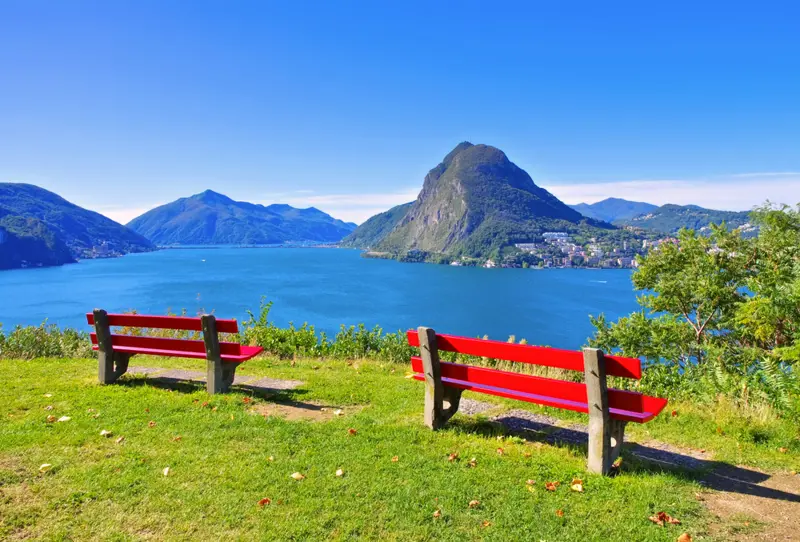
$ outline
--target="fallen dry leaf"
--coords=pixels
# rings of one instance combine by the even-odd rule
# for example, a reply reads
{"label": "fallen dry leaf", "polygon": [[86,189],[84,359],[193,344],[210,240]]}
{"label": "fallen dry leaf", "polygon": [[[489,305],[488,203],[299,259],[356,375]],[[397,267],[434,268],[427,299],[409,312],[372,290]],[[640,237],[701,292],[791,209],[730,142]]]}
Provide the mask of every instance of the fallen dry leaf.
{"label": "fallen dry leaf", "polygon": [[162,472],[163,476],[169,476],[170,472],[170,467],[165,467]]}
{"label": "fallen dry leaf", "polygon": [[678,413],[677,410],[672,410],[671,415],[673,417],[677,417]]}
{"label": "fallen dry leaf", "polygon": [[46,418],[46,422],[48,423],[52,423],[56,421],[56,417],[52,415],[48,415]]}
{"label": "fallen dry leaf", "polygon": [[482,522],[482,527],[486,528],[492,525],[492,523],[490,521],[486,520]]}
{"label": "fallen dry leaf", "polygon": [[692,536],[687,533],[683,533],[678,537],[676,542],[692,542]]}
{"label": "fallen dry leaf", "polygon": [[653,516],[649,517],[649,520],[656,524],[663,527],[665,523],[677,525],[681,523],[678,519],[672,517],[662,511]]}
{"label": "fallen dry leaf", "polygon": [[121,444],[125,439],[125,437],[123,436],[121,436],[117,438],[115,442],[118,444]]}
{"label": "fallen dry leaf", "polygon": [[785,447],[781,447],[777,450],[781,453],[787,453],[788,451],[789,450]]}
{"label": "fallen dry leaf", "polygon": [[98,419],[100,416],[100,414],[95,414],[91,417],[94,419]]}
{"label": "fallen dry leaf", "polygon": [[349,428],[348,430],[348,434],[351,436],[355,436],[357,434],[357,430],[353,428]]}
{"label": "fallen dry leaf", "polygon": [[71,420],[71,418],[67,416],[62,416],[56,421],[59,422],[66,422]]}
{"label": "fallen dry leaf", "polygon": [[271,462],[274,461],[274,456],[270,456],[266,459]]}
{"label": "fallen dry leaf", "polygon": [[158,424],[154,421],[149,421],[147,426],[151,428],[156,426]]}
{"label": "fallen dry leaf", "polygon": [[399,462],[399,456],[393,456],[391,460],[391,461],[395,463],[398,462]]}
{"label": "fallen dry leaf", "polygon": [[504,455],[505,452],[503,448],[497,448],[497,451],[498,455]]}
{"label": "fallen dry leaf", "polygon": [[468,503],[468,507],[472,509],[473,509],[479,506],[480,504],[481,503],[477,500],[472,500]]}
{"label": "fallen dry leaf", "polygon": [[532,457],[532,453],[530,452],[526,452],[523,454],[525,458],[529,458]]}
{"label": "fallen dry leaf", "polygon": [[173,443],[174,442],[177,442],[182,440],[182,436],[179,435],[172,438]]}
{"label": "fallen dry leaf", "polygon": [[342,470],[341,468],[337,470],[335,474],[338,477],[342,477],[344,474],[343,468]]}
{"label": "fallen dry leaf", "polygon": [[575,478],[571,481],[570,488],[573,491],[579,492],[583,492],[584,491],[583,484],[582,480]]}
{"label": "fallen dry leaf", "polygon": [[258,501],[258,505],[263,508],[265,505],[269,505],[271,503],[271,499],[267,498],[262,498],[262,499]]}
{"label": "fallen dry leaf", "polygon": [[302,474],[298,472],[296,472],[290,475],[295,480],[299,481],[305,479],[306,477]]}
{"label": "fallen dry leaf", "polygon": [[211,410],[212,412],[216,412],[218,409],[218,407],[216,406],[212,407]]}
{"label": "fallen dry leaf", "polygon": [[246,396],[242,398],[243,402],[243,403],[248,404],[252,402],[252,398],[247,396]]}
{"label": "fallen dry leaf", "polygon": [[436,520],[437,519],[441,518],[441,511],[438,509],[434,511],[433,516]]}
{"label": "fallen dry leaf", "polygon": [[535,492],[535,486],[531,485],[527,485],[526,487],[529,492]]}
{"label": "fallen dry leaf", "polygon": [[208,402],[204,402],[201,404],[201,408],[204,408],[208,406],[209,404]]}
{"label": "fallen dry leaf", "polygon": [[526,484],[530,486],[534,486],[535,485],[535,481],[532,479],[530,479],[526,481]]}
{"label": "fallen dry leaf", "polygon": [[561,483],[557,481],[555,482],[546,482],[545,484],[545,488],[549,491],[555,491],[556,489],[560,484]]}
{"label": "fallen dry leaf", "polygon": [[556,517],[563,517],[564,515],[564,514],[563,510],[559,509],[554,513],[558,516]]}
{"label": "fallen dry leaf", "polygon": [[449,462],[453,462],[457,460],[459,456],[460,455],[456,452],[452,453],[451,452],[448,456],[448,460]]}
{"label": "fallen dry leaf", "polygon": [[51,470],[52,468],[52,464],[50,464],[44,463],[46,464],[42,464],[39,468],[39,472],[41,473],[45,473]]}
{"label": "fallen dry leaf", "polygon": [[101,436],[108,438],[110,438],[113,434],[112,432],[104,429],[105,430],[101,430],[100,435]]}
{"label": "fallen dry leaf", "polygon": [[477,465],[477,461],[475,457],[473,457],[468,463],[468,467],[475,468]]}
{"label": "fallen dry leaf", "polygon": [[415,375],[415,373],[409,373],[405,375],[404,378],[408,379],[412,379]]}
{"label": "fallen dry leaf", "polygon": [[344,412],[340,409],[338,409],[333,412],[334,416],[341,416],[343,413]]}
{"label": "fallen dry leaf", "polygon": [[51,405],[49,405],[44,407],[44,410],[49,411],[53,410],[54,407]]}
{"label": "fallen dry leaf", "polygon": [[46,398],[50,398],[54,396],[50,393],[47,393],[43,395]]}

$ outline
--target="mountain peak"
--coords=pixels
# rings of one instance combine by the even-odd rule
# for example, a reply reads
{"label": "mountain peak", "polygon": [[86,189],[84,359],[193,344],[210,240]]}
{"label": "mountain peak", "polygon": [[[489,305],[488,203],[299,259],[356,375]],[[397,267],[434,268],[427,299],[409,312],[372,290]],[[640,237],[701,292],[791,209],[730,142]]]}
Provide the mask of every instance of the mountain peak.
{"label": "mountain peak", "polygon": [[209,189],[208,189],[198,194],[194,195],[189,199],[195,199],[207,203],[234,203],[234,200],[222,194]]}

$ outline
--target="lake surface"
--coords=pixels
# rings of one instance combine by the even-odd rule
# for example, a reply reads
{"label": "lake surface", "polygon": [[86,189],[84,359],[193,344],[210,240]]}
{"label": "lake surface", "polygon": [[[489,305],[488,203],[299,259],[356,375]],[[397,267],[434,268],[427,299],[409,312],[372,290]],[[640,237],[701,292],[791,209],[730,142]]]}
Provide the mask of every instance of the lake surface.
{"label": "lake surface", "polygon": [[6,330],[17,324],[39,324],[45,319],[60,326],[87,329],[84,314],[97,306],[113,313],[135,309],[141,313],[163,314],[168,310],[179,311],[185,308],[189,314],[214,310],[219,317],[245,319],[247,310],[257,311],[262,295],[275,303],[270,317],[279,325],[310,323],[320,331],[335,333],[341,324],[379,325],[389,332],[427,324],[439,332],[506,340],[511,334],[533,343],[565,348],[579,348],[593,332],[587,315],[605,313],[611,320],[629,313],[637,308],[628,270],[550,269],[546,270],[470,268],[423,264],[404,264],[393,261],[361,258],[359,251],[340,249],[274,249],[203,248],[188,250],[166,250],[114,259],[90,260],[55,268],[0,271],[0,321]]}

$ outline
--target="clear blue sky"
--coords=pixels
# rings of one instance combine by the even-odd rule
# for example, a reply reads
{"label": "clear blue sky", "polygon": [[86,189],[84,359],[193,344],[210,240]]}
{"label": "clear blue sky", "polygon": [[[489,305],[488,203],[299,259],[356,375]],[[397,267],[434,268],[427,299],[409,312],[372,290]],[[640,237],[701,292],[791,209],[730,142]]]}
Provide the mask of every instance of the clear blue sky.
{"label": "clear blue sky", "polygon": [[532,2],[172,1],[0,1],[0,180],[32,182],[122,221],[156,204],[212,188],[238,199],[317,206],[343,218],[356,220],[413,197],[427,171],[461,140],[496,145],[541,184],[569,202],[611,196],[745,208],[768,197],[794,203],[800,200],[800,69],[800,8],[797,2]]}

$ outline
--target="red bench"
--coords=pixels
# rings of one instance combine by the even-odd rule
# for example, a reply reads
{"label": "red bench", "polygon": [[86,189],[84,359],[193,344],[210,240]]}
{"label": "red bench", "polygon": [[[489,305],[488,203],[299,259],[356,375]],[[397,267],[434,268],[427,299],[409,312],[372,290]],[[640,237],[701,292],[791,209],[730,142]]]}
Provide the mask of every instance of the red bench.
{"label": "red bench", "polygon": [[[154,316],[131,314],[107,314],[104,310],[96,309],[86,315],[88,323],[96,328],[91,335],[93,349],[99,352],[99,381],[104,384],[111,384],[127,371],[130,357],[137,354],[156,356],[179,357],[207,360],[207,391],[212,394],[228,391],[233,382],[236,368],[243,362],[251,359],[263,351],[261,347],[245,346],[231,342],[220,342],[219,333],[239,333],[237,320],[216,319],[212,314],[195,317]],[[203,340],[196,340],[112,334],[111,326],[142,329],[164,329],[203,332]]]}
{"label": "red bench", "polygon": [[[656,417],[666,406],[668,400],[648,396],[635,392],[607,388],[606,377],[612,376],[641,379],[642,372],[640,359],[608,355],[597,349],[586,348],[580,352],[437,334],[431,328],[421,327],[417,331],[409,330],[407,334],[409,344],[420,348],[421,356],[410,358],[415,380],[425,381],[425,423],[434,430],[439,429],[457,412],[462,392],[466,390],[529,402],[589,414],[588,471],[607,474],[620,452],[624,437],[624,429],[627,422],[644,423]],[[558,380],[476,366],[439,361],[439,350],[450,352],[584,372],[584,383]]]}

